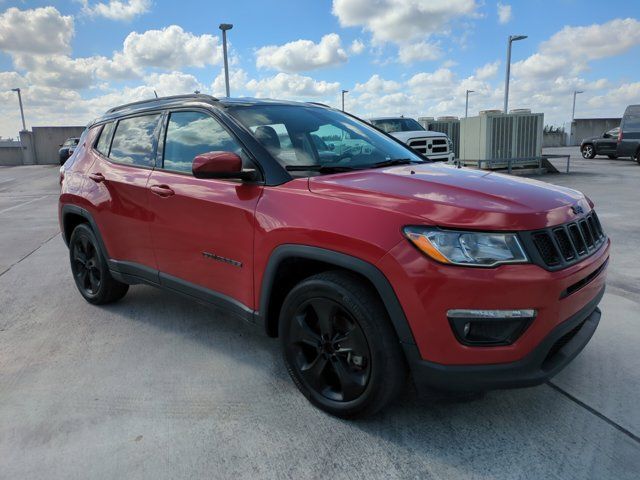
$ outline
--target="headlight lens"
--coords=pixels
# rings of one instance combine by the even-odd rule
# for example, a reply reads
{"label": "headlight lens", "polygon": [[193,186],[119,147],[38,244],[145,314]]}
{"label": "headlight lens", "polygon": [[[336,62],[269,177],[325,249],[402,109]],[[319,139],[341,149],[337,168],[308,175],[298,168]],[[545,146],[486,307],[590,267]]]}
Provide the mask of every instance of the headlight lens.
{"label": "headlight lens", "polygon": [[507,263],[521,263],[529,261],[515,233],[493,233],[441,230],[436,228],[409,226],[404,228],[404,234],[417,248],[433,259],[442,263],[468,266],[489,267]]}

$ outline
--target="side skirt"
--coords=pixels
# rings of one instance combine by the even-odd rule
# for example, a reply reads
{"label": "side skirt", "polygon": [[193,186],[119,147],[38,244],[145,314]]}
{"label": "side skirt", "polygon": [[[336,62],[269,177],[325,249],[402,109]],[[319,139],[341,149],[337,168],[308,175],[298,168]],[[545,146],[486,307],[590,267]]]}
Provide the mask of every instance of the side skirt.
{"label": "side skirt", "polygon": [[180,294],[207,306],[222,309],[253,325],[256,324],[257,313],[245,305],[230,297],[215,291],[204,288],[181,279],[135,263],[110,259],[108,262],[111,275],[117,280],[129,284],[145,284]]}

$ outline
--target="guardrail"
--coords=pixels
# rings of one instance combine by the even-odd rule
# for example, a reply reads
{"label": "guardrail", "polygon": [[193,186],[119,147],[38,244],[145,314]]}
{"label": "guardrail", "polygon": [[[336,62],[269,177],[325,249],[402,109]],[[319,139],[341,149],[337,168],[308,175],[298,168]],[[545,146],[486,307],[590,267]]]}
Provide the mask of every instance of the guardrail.
{"label": "guardrail", "polygon": [[[566,173],[569,173],[570,169],[570,155],[558,154],[548,154],[544,156],[502,159],[465,160],[455,159],[454,164],[459,167],[470,163],[475,164],[481,169],[487,169],[491,170],[506,167],[510,175],[514,167],[521,167],[532,166],[537,163],[538,170],[541,171],[543,167],[543,162],[547,162],[551,159],[566,159]],[[549,165],[555,169],[555,168],[549,161]]]}

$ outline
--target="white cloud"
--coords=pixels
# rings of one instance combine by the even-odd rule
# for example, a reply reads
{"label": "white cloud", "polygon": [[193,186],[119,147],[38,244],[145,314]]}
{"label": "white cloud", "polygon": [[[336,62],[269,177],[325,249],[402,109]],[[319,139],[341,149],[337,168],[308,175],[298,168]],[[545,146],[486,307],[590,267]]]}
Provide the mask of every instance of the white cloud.
{"label": "white cloud", "polygon": [[498,2],[497,4],[498,20],[500,24],[507,24],[512,18],[512,9],[511,5]]}
{"label": "white cloud", "polygon": [[349,50],[352,54],[357,55],[361,54],[365,49],[365,44],[359,39],[355,39],[351,44],[349,48]]}
{"label": "white cloud", "polygon": [[26,79],[16,72],[12,71],[7,71],[3,72],[0,72],[0,91],[9,90],[13,88],[17,88],[26,83]]}
{"label": "white cloud", "polygon": [[477,79],[484,80],[490,79],[496,76],[499,67],[501,62],[497,59],[495,62],[489,63],[477,68],[475,71],[475,75]]}
{"label": "white cloud", "polygon": [[459,17],[473,15],[477,7],[475,0],[426,1],[422,0],[334,0],[332,11],[339,21],[341,26],[350,27],[361,27],[372,33],[374,41],[382,43],[387,42],[402,43],[420,37],[427,37],[432,34],[445,33],[451,20]]}
{"label": "white cloud", "polygon": [[123,53],[125,60],[132,64],[143,67],[160,67],[174,69],[190,66],[195,67],[203,67],[207,65],[214,65],[221,62],[222,54],[221,48],[217,37],[209,34],[197,35],[184,31],[179,25],[172,25],[159,30],[149,30],[142,33],[132,32],[124,39]]}
{"label": "white cloud", "polygon": [[617,116],[622,116],[625,107],[630,104],[638,103],[638,99],[640,99],[640,82],[636,82],[632,83],[626,83],[608,91],[603,95],[594,96],[588,100],[587,104],[595,109],[607,108],[611,111],[613,105],[617,112]]}
{"label": "white cloud", "polygon": [[83,11],[91,16],[99,16],[107,18],[111,20],[120,21],[131,21],[132,19],[149,11],[151,4],[150,0],[130,0],[126,1],[114,0],[110,0],[106,3],[102,2],[96,4],[92,6],[85,0]]}
{"label": "white cloud", "polygon": [[165,96],[192,93],[197,90],[201,91],[205,90],[205,86],[193,75],[177,71],[167,73],[152,73],[144,78],[146,85],[153,88],[159,96]]}
{"label": "white cloud", "polygon": [[341,40],[338,34],[332,33],[323,36],[318,44],[310,40],[298,40],[278,46],[272,45],[259,48],[256,52],[256,64],[258,68],[268,68],[293,73],[306,71],[339,64],[347,61],[347,55],[341,45]]}
{"label": "white cloud", "polygon": [[357,83],[353,90],[355,92],[378,94],[394,92],[400,88],[401,84],[396,81],[382,79],[378,74],[374,74],[364,83]]}
{"label": "white cloud", "polygon": [[[247,81],[247,73],[243,70],[234,68],[230,70],[229,79],[231,96],[238,96],[238,92],[244,92]],[[226,96],[224,70],[221,70],[214,80],[211,86],[212,95],[216,97],[222,97]]]}
{"label": "white cloud", "polygon": [[246,88],[250,91],[254,92],[257,97],[264,97],[286,99],[301,99],[325,97],[338,91],[340,87],[339,82],[333,82],[319,81],[307,76],[303,76],[296,74],[279,73],[275,76],[259,80],[253,79],[246,83]]}
{"label": "white cloud", "polygon": [[438,59],[442,56],[442,51],[438,45],[434,43],[424,41],[424,42],[411,43],[400,45],[399,50],[399,59],[401,63],[409,64],[418,61],[430,61]]}
{"label": "white cloud", "polygon": [[539,51],[526,59],[515,63],[512,68],[515,75],[546,78],[564,73],[576,74],[587,69],[589,61],[619,55],[640,44],[640,21],[630,18],[625,19],[616,19],[605,23],[579,27],[567,26],[555,34],[551,38],[540,45]]}
{"label": "white cloud", "polygon": [[50,6],[46,7],[22,11],[17,8],[10,8],[0,15],[0,49],[8,53],[48,54],[67,53],[71,50],[70,42],[74,35],[74,24],[73,17],[61,15],[56,8]]}

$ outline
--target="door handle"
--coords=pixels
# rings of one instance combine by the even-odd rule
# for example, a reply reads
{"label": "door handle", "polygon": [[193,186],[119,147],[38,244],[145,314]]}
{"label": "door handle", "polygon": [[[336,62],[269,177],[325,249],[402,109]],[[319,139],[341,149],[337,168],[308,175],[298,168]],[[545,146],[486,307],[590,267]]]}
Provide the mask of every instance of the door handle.
{"label": "door handle", "polygon": [[90,179],[97,183],[101,183],[105,181],[106,180],[103,174],[102,174],[98,172],[96,173],[91,173],[88,175]]}
{"label": "door handle", "polygon": [[168,197],[174,195],[175,192],[167,185],[162,184],[164,185],[153,185],[149,187],[152,192],[157,195],[161,197]]}

